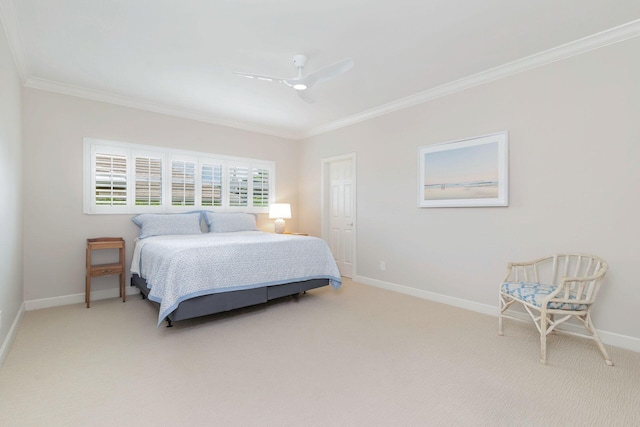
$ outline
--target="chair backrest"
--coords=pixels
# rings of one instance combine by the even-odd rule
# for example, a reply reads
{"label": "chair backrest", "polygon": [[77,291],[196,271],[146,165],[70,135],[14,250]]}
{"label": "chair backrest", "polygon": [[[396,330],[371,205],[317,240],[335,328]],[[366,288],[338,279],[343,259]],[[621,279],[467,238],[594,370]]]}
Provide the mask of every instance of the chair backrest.
{"label": "chair backrest", "polygon": [[525,263],[517,267],[514,273],[517,280],[531,281],[539,283],[559,286],[565,284],[564,292],[560,293],[556,298],[579,300],[587,304],[593,303],[600,287],[601,282],[608,268],[607,263],[602,259],[593,255],[579,254],[558,254],[538,259],[529,263]]}
{"label": "chair backrest", "polygon": [[[572,299],[580,300],[588,304],[593,303],[599,290],[602,279],[608,268],[607,262],[596,256],[581,254],[555,254],[551,259],[551,271],[544,282],[555,285],[561,285],[565,282],[564,292],[561,292],[557,297],[567,300]],[[548,269],[547,265],[544,269]]]}
{"label": "chair backrest", "polygon": [[552,283],[558,285],[563,277],[580,278],[588,277],[596,275],[606,263],[601,259],[595,256],[580,254],[557,254],[552,257],[553,262],[552,267]]}
{"label": "chair backrest", "polygon": [[[558,254],[553,256],[553,284],[561,284],[562,281],[566,282],[564,294],[564,299],[569,299],[569,293],[571,293],[573,298],[584,301],[587,303],[593,303],[599,290],[601,282],[608,268],[607,263],[599,257],[581,254]],[[562,297],[562,293],[557,296]]]}

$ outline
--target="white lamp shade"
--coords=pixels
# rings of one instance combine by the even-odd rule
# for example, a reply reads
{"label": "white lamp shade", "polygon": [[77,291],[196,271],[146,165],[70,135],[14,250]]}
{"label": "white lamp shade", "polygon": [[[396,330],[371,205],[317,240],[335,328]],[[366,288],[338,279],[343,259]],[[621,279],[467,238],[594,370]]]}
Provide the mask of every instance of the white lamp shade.
{"label": "white lamp shade", "polygon": [[290,204],[286,203],[278,203],[274,204],[270,204],[269,209],[269,219],[287,219],[291,218],[291,213]]}

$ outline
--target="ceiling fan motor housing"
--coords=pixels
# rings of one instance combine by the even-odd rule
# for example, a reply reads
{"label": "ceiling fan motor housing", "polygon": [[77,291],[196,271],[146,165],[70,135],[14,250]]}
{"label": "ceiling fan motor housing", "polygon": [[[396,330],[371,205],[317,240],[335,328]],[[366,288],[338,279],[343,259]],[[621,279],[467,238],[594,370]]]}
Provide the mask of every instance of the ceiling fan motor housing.
{"label": "ceiling fan motor housing", "polygon": [[298,54],[294,56],[293,60],[293,64],[298,68],[303,68],[305,67],[307,62],[307,57],[302,54]]}

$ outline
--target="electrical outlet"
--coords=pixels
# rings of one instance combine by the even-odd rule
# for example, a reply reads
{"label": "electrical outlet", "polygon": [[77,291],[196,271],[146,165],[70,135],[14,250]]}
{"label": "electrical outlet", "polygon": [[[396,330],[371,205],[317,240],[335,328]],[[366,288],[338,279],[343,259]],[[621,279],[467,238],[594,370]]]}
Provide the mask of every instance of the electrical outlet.
{"label": "electrical outlet", "polygon": [[386,262],[384,261],[380,261],[379,267],[381,271],[385,271],[386,269]]}

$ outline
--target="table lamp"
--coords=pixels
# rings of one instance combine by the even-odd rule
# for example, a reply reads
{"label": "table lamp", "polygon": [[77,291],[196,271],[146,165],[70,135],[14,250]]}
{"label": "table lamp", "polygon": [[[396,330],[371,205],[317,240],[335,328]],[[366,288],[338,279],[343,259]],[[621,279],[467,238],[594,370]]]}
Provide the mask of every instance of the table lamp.
{"label": "table lamp", "polygon": [[274,223],[274,227],[275,233],[282,234],[285,230],[285,223],[284,218],[288,219],[291,218],[291,213],[290,204],[286,203],[277,203],[269,205],[269,219],[276,219]]}

